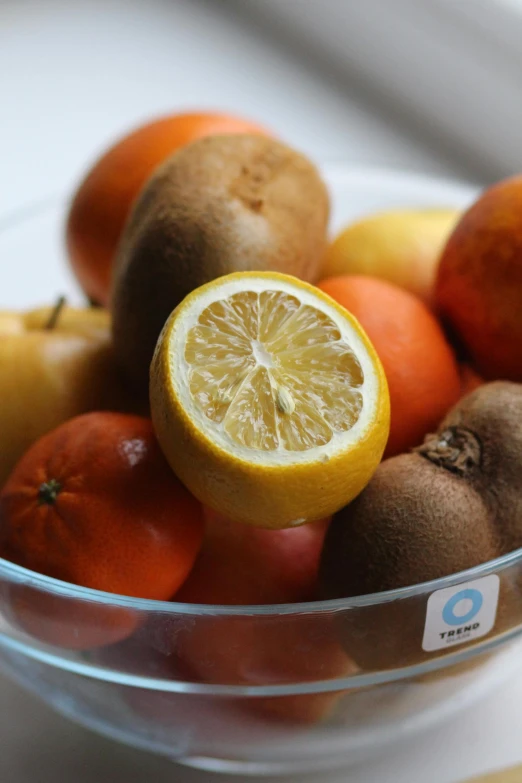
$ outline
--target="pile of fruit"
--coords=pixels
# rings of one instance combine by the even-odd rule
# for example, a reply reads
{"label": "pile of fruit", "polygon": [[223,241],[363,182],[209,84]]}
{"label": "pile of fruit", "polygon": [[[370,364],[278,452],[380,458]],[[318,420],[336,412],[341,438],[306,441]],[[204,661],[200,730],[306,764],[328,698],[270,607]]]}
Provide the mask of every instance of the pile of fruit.
{"label": "pile of fruit", "polygon": [[[90,303],[84,309],[69,308],[64,302],[30,313],[0,313],[0,386],[4,418],[0,440],[0,556],[34,571],[81,586],[135,597],[209,604],[279,604],[360,595],[411,585],[460,571],[522,547],[522,176],[489,188],[467,211],[411,209],[370,215],[329,241],[329,192],[313,163],[262,128],[229,115],[177,115],[144,126],[116,144],[94,165],[73,198],[66,225],[70,263]],[[194,675],[208,681],[232,667],[231,679],[238,681],[242,661],[219,655],[219,639],[214,639],[215,659],[196,669],[197,633],[187,633],[176,649]],[[388,652],[356,633],[345,645],[358,667],[391,662]],[[254,628],[239,643],[244,655],[275,660],[286,640],[257,637]],[[124,617],[107,635],[86,641],[59,639],[60,644],[87,647],[117,641],[135,630]],[[18,622],[30,628],[21,606]],[[319,677],[311,665],[305,676]],[[347,658],[337,668],[346,674]]]}

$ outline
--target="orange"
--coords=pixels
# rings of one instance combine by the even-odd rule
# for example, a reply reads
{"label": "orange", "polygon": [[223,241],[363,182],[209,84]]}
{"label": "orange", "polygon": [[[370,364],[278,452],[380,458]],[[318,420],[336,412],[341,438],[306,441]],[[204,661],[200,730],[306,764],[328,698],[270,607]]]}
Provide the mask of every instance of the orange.
{"label": "orange", "polygon": [[[0,495],[0,556],[29,569],[73,584],[128,596],[164,600],[171,598],[189,574],[201,545],[204,526],[202,508],[170,470],[156,442],[150,420],[132,415],[98,412],[83,415],[70,420],[36,442],[16,466]],[[80,639],[68,639],[60,607],[54,599],[55,611],[48,607],[46,627],[41,629],[44,639],[69,646],[88,646],[112,641],[125,635],[129,628],[105,627],[93,635],[89,629]],[[30,596],[24,593],[23,613],[33,631],[40,612],[35,609]],[[71,611],[68,624],[74,627],[75,611]],[[95,625],[89,616],[88,627]]]}
{"label": "orange", "polygon": [[156,167],[179,148],[199,138],[211,135],[242,133],[269,134],[257,124],[235,116],[216,112],[200,112],[166,116],[141,126],[119,140],[102,155],[91,168],[75,193],[67,219],[66,240],[71,265],[84,291],[92,301],[105,305],[109,304],[112,263],[122,230],[135,198]]}
{"label": "orange", "polygon": [[465,213],[450,236],[440,260],[435,291],[441,314],[464,349],[472,364],[486,380],[509,380],[522,383],[522,174],[501,182],[488,189]]}
{"label": "orange", "polygon": [[435,428],[451,406],[460,398],[459,369],[452,349],[435,317],[421,300],[412,294],[388,282],[367,276],[340,276],[322,281],[318,287],[347,309],[358,319],[373,345],[382,363],[388,381],[391,409],[390,434],[384,457],[404,452],[421,443],[426,433]]}

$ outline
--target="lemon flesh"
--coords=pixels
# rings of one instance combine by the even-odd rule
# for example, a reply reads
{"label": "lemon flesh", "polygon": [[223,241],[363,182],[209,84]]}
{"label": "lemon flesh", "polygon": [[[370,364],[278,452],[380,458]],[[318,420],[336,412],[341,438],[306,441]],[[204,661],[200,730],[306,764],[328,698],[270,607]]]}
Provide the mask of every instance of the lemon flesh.
{"label": "lemon flesh", "polygon": [[238,293],[209,305],[201,314],[196,325],[188,333],[184,358],[189,368],[189,386],[191,395],[200,409],[214,426],[221,428],[234,442],[252,449],[302,451],[329,443],[335,433],[348,431],[358,419],[363,403],[360,389],[364,379],[360,363],[351,348],[342,340],[340,332],[333,320],[313,306],[302,304],[296,296],[278,290],[267,290],[260,293],[248,291]]}

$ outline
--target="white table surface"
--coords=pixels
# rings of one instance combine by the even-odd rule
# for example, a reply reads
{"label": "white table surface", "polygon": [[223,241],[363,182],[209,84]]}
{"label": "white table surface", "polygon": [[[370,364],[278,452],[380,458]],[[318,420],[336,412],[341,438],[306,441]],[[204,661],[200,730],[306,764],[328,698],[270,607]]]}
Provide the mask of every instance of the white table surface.
{"label": "white table surface", "polygon": [[[151,115],[179,109],[211,106],[256,117],[320,161],[335,159],[408,168],[443,174],[462,175],[449,158],[393,124],[377,109],[366,105],[288,53],[259,38],[232,18],[220,18],[215,4],[186,0],[0,0],[0,219],[57,195],[70,192],[87,163],[115,136]],[[128,783],[163,782],[206,783],[224,778],[180,768],[173,763],[109,742],[63,719],[7,681],[0,679],[0,781],[7,783]],[[519,678],[467,713],[362,768],[308,778],[313,783],[454,783],[489,769],[521,762],[522,670]],[[8,273],[9,260],[0,258],[0,274]],[[13,303],[0,301],[2,308]]]}
{"label": "white table surface", "polygon": [[[54,715],[49,709],[8,682],[0,682],[0,780],[4,783],[155,783],[220,783],[224,780],[241,783],[262,783],[267,780],[276,783],[455,783],[494,767],[510,765],[522,761],[520,742],[520,705],[522,701],[522,677],[474,709],[439,728],[362,767],[353,767],[333,773],[310,776],[264,778],[260,777],[237,777],[209,774],[179,766],[167,760],[117,744],[86,731],[62,717]],[[510,716],[514,719],[510,728]]]}

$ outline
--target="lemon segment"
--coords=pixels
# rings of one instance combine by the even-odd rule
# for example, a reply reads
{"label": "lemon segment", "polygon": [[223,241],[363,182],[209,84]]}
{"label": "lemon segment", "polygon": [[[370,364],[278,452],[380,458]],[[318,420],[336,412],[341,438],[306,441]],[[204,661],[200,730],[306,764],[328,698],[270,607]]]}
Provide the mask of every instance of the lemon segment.
{"label": "lemon segment", "polygon": [[319,290],[292,277],[271,273],[237,273],[216,280],[192,292],[170,316],[160,337],[151,367],[151,411],[159,441],[174,471],[201,501],[236,520],[265,527],[285,527],[329,515],[350,501],[365,485],[380,461],[389,430],[389,399],[384,373],[374,349],[356,319]]}

